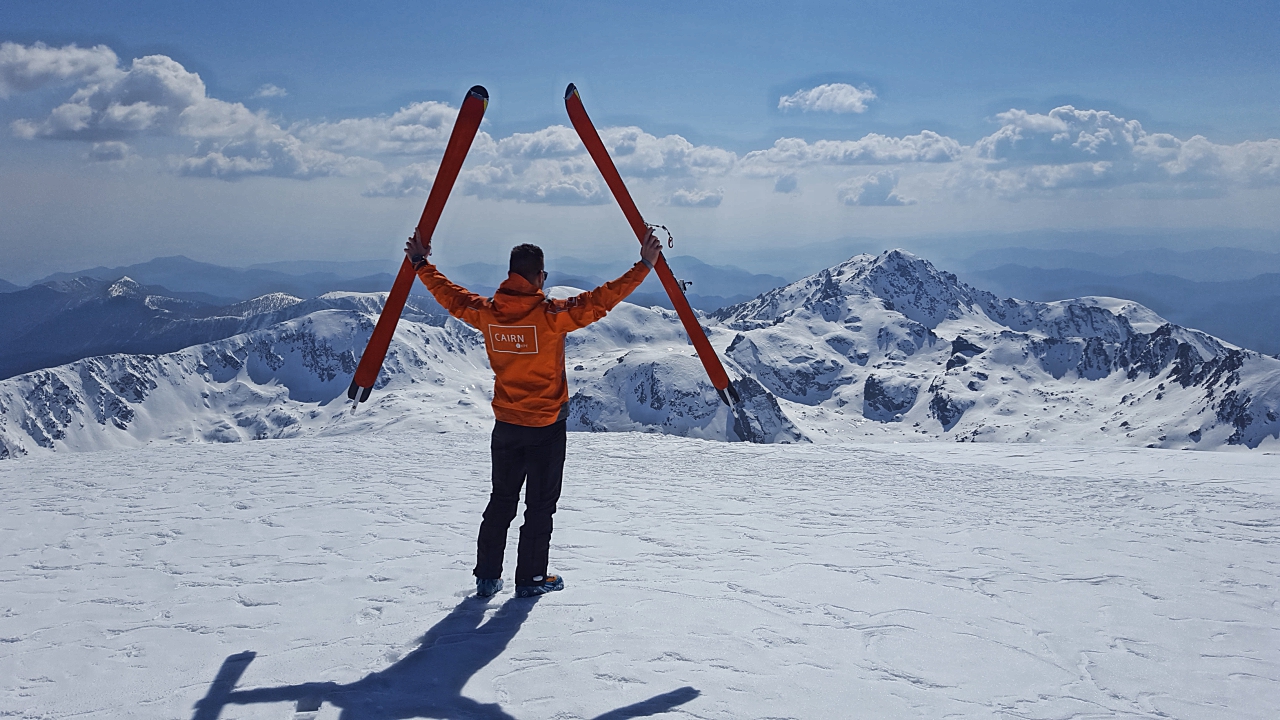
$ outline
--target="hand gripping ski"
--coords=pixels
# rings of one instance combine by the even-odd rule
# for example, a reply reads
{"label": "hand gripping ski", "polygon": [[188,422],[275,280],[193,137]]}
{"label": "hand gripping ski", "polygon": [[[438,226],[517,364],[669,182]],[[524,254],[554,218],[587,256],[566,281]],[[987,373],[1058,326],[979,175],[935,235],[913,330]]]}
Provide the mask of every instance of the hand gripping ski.
{"label": "hand gripping ski", "polygon": [[[487,108],[488,94],[484,87],[478,85],[471,88],[463,102],[417,227],[418,232],[424,243],[430,241],[447,199]],[[413,266],[407,258],[402,264],[375,328],[365,349],[348,392],[354,411],[358,404],[367,400],[376,381],[395,329],[416,276]]]}
{"label": "hand gripping ski", "polygon": [[[636,235],[642,243],[650,229],[635,205],[604,145],[586,112],[576,87],[572,83],[566,88],[565,102],[570,119],[584,145],[594,161]],[[664,257],[660,253],[654,268],[676,311],[713,385],[726,405],[732,406],[740,401],[736,390],[731,384],[720,360],[712,347],[685,296],[679,281],[675,278]]]}

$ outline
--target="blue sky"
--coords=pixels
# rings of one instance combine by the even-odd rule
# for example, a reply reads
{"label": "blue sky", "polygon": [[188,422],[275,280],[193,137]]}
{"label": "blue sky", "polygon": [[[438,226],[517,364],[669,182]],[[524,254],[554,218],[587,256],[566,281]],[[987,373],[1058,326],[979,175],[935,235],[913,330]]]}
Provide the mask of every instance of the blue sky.
{"label": "blue sky", "polygon": [[[468,86],[483,83],[492,95],[486,126],[441,224],[441,252],[454,262],[489,259],[514,241],[540,241],[552,252],[603,259],[625,251],[625,226],[564,130],[563,86],[574,81],[607,141],[622,149],[640,148],[624,171],[646,216],[673,225],[688,251],[712,262],[739,248],[798,247],[848,237],[892,239],[1042,230],[1134,229],[1194,234],[1198,229],[1274,229],[1280,197],[1280,12],[1275,3],[1058,3],[992,2],[874,3],[463,3],[16,3],[9,3],[0,33],[0,195],[0,277],[26,281],[45,272],[178,254],[228,263],[287,259],[299,253],[332,260],[383,257],[417,217],[454,110]],[[59,241],[68,233],[94,239],[71,258]],[[130,89],[146,74],[153,97]]]}

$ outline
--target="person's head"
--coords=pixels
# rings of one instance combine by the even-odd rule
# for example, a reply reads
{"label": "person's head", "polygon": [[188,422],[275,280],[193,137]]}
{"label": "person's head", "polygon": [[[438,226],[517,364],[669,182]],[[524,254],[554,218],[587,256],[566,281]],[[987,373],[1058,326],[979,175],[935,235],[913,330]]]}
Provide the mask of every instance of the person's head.
{"label": "person's head", "polygon": [[543,251],[537,246],[528,243],[515,246],[511,251],[509,267],[509,271],[519,274],[535,286],[541,288],[545,279],[544,268],[544,258]]}

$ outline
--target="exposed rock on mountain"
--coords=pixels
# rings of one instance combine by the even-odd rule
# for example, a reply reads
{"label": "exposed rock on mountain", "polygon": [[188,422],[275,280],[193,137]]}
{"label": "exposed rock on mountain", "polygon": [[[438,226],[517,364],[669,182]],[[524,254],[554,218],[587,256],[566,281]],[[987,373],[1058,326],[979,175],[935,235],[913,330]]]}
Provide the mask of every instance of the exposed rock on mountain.
{"label": "exposed rock on mountain", "polygon": [[[711,315],[705,324],[744,400],[735,411],[721,405],[673,312],[623,303],[601,322],[570,336],[566,344],[571,392],[569,427],[584,431],[639,430],[721,440],[762,442],[971,441],[1082,443],[1180,448],[1260,447],[1280,441],[1280,361],[1167,322],[1139,304],[1106,297],[1042,303],[1003,299],[967,285],[906,252],[894,251],[877,256],[862,256]],[[240,315],[201,320],[237,324],[234,336],[160,356],[116,356],[92,358],[0,382],[0,456],[49,448],[88,449],[164,439],[214,441],[279,437],[308,433],[357,433],[406,422],[426,432],[487,425],[492,382],[479,332],[411,303],[393,342],[372,402],[355,415],[344,411],[345,388],[385,295],[335,293],[306,301],[286,296],[259,298]],[[113,300],[140,297],[141,289],[118,283]],[[559,296],[579,292],[557,287]]]}
{"label": "exposed rock on mountain", "polygon": [[907,252],[891,251],[878,256],[861,256],[712,315],[721,327],[738,331],[727,348],[727,356],[781,399],[783,411],[795,418],[799,410],[788,403],[811,407],[807,414],[835,431],[853,407],[861,418],[849,418],[861,434],[897,433],[888,426],[909,425],[911,436],[965,439],[1110,442],[1168,447],[1238,444],[1255,447],[1267,437],[1280,438],[1280,427],[1274,419],[1280,403],[1280,366],[1271,358],[1230,346],[1204,333],[1172,325],[1139,304],[1102,297],[1042,303],[1000,298],[967,285]]}
{"label": "exposed rock on mountain", "polygon": [[[162,287],[143,285],[126,276],[110,282],[84,277],[71,280],[55,281],[0,296],[0,379],[93,356],[112,353],[161,354],[202,343],[210,342],[324,309],[377,310],[379,295],[358,293],[330,293],[308,301],[283,293],[274,293],[227,306],[215,305],[216,298],[194,294],[176,294]],[[431,298],[414,297],[410,301],[425,311],[440,310]]]}

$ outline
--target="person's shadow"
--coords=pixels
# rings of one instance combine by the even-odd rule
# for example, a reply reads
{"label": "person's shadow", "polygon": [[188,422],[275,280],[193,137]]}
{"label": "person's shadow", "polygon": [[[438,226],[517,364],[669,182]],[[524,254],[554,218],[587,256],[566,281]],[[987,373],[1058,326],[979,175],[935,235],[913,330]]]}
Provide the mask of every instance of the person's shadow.
{"label": "person's shadow", "polygon": [[[473,596],[465,599],[423,636],[418,648],[391,666],[347,685],[326,682],[236,691],[235,685],[257,653],[247,652],[227,656],[204,698],[196,703],[193,720],[216,720],[227,704],[294,702],[298,713],[314,713],[325,701],[341,709],[340,720],[396,720],[412,718],[469,718],[514,719],[495,704],[481,704],[460,694],[467,681],[504,651],[536,603],[538,599],[509,599],[488,622],[482,623],[488,601]],[[598,716],[595,720],[621,720],[664,713],[701,695],[699,691],[688,686]]]}

